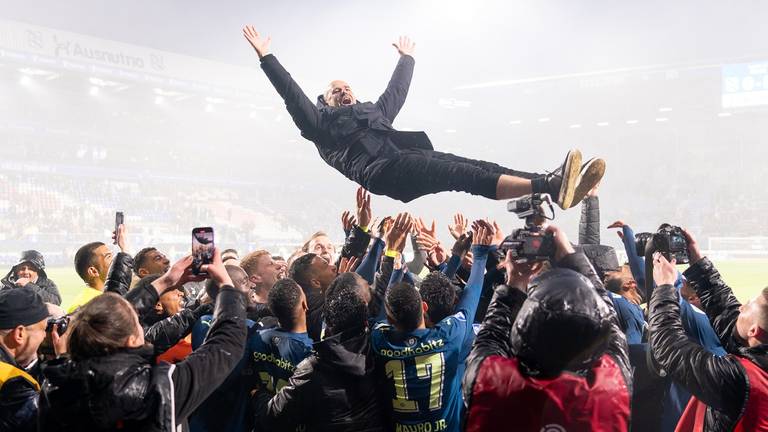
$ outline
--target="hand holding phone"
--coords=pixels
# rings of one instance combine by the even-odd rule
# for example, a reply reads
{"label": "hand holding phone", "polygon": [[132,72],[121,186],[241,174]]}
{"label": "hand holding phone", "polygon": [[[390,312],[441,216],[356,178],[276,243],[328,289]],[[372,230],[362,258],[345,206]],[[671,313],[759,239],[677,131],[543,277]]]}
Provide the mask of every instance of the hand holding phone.
{"label": "hand holding phone", "polygon": [[193,273],[199,275],[208,275],[205,271],[201,269],[202,266],[213,263],[214,251],[214,235],[212,227],[197,227],[192,230],[192,241]]}

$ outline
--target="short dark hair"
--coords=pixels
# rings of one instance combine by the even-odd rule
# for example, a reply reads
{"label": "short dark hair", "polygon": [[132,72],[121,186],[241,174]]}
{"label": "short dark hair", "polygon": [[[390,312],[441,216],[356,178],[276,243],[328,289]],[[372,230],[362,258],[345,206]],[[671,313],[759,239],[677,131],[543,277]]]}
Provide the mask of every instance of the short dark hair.
{"label": "short dark hair", "polygon": [[367,320],[368,313],[366,304],[361,298],[356,288],[345,287],[341,287],[326,296],[323,313],[325,318],[326,328],[326,335],[334,335],[349,330],[357,329],[361,330],[365,328]]}
{"label": "short dark hair", "polygon": [[422,318],[422,299],[419,293],[412,284],[401,282],[392,286],[387,290],[386,297],[386,306],[390,315],[395,321],[396,326],[407,332],[415,330],[418,326]]}
{"label": "short dark hair", "polygon": [[449,278],[443,273],[439,271],[434,271],[429,274],[423,279],[419,288],[419,293],[424,302],[428,305],[427,315],[432,323],[436,324],[453,313],[455,307],[456,295],[456,288]]}
{"label": "short dark hair", "polygon": [[134,257],[134,271],[137,276],[139,276],[139,269],[144,267],[148,258],[148,254],[153,251],[157,251],[156,247],[145,247],[138,252]]}
{"label": "short dark hair", "polygon": [[357,276],[355,273],[347,272],[339,275],[333,280],[325,292],[325,295],[328,296],[337,290],[346,289],[358,290],[359,281]]}
{"label": "short dark hair", "polygon": [[221,255],[224,255],[229,253],[233,253],[237,256],[239,256],[239,255],[236,249],[230,248],[226,249],[221,252]]}
{"label": "short dark hair", "polygon": [[305,293],[311,291],[311,280],[314,275],[314,272],[312,268],[312,264],[318,255],[312,253],[308,253],[296,259],[292,264],[289,270],[288,277],[293,280],[301,286]]}
{"label": "short dark hair", "polygon": [[301,292],[302,288],[293,280],[288,278],[284,278],[277,281],[268,294],[268,298],[267,303],[270,310],[277,318],[280,324],[283,329],[290,330],[295,324],[294,318],[295,310],[301,300]]}
{"label": "short dark hair", "polygon": [[608,276],[606,280],[604,285],[607,290],[613,293],[620,294],[622,291],[623,283],[624,283],[623,279],[620,274],[613,276]]}
{"label": "short dark hair", "polygon": [[80,247],[76,253],[74,259],[75,270],[84,282],[88,283],[87,274],[88,268],[96,265],[96,259],[95,250],[100,247],[106,245],[102,242],[91,242]]}

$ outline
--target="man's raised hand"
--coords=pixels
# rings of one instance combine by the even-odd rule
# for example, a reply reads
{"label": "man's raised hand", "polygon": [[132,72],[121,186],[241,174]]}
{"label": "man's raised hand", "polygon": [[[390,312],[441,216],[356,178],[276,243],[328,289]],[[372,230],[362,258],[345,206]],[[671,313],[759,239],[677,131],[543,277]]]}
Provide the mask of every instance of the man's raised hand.
{"label": "man's raised hand", "polygon": [[263,38],[255,29],[252,25],[246,25],[243,29],[243,34],[244,36],[255,50],[257,53],[260,59],[269,54],[269,46],[271,42],[271,37]]}
{"label": "man's raised hand", "polygon": [[356,200],[356,206],[357,220],[360,227],[370,228],[371,218],[372,220],[371,201],[371,196],[365,188],[359,187],[357,191]]}
{"label": "man's raised hand", "polygon": [[413,57],[415,50],[415,43],[405,36],[400,36],[397,42],[395,42],[392,44],[398,51],[399,55],[408,55]]}

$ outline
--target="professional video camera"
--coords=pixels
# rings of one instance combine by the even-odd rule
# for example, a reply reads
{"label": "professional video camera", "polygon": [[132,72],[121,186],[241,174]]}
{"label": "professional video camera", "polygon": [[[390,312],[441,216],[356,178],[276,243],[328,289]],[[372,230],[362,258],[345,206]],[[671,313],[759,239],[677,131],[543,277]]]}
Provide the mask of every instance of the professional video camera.
{"label": "professional video camera", "polygon": [[637,233],[635,236],[635,243],[636,253],[641,256],[645,256],[649,240],[653,246],[654,250],[660,252],[669,260],[675,259],[678,264],[685,264],[690,262],[688,251],[688,246],[686,238],[681,228],[666,223],[661,225],[656,233]]}
{"label": "professional video camera", "polygon": [[[555,248],[553,235],[545,233],[541,226],[545,220],[554,220],[554,208],[549,194],[540,194],[536,193],[508,202],[508,211],[515,213],[521,219],[525,219],[525,228],[514,230],[510,236],[506,237],[500,246],[498,250],[504,254],[510,251],[515,263],[520,263],[547,260],[554,256]],[[548,213],[545,206],[549,208]]]}

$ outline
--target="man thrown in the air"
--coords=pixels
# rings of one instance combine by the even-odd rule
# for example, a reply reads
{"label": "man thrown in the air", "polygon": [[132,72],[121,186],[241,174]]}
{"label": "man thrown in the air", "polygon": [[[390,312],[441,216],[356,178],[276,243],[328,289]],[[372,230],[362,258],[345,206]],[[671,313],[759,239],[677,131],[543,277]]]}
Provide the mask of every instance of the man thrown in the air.
{"label": "man thrown in the air", "polygon": [[271,38],[264,38],[250,25],[243,29],[244,35],[258,54],[264,72],[284,101],[287,109],[304,138],[313,142],[324,161],[347,177],[372,192],[406,202],[428,194],[455,190],[498,200],[510,199],[533,193],[549,193],[563,210],[579,203],[586,193],[600,181],[605,170],[605,162],[601,159],[591,159],[582,166],[581,153],[577,150],[569,151],[563,163],[553,173],[539,174],[513,170],[493,163],[465,158],[434,150],[425,132],[406,132],[394,130],[392,123],[405,102],[413,72],[415,43],[403,36],[394,45],[401,57],[386,89],[376,102],[359,102],[348,84],[340,80],[333,80],[324,94],[318,97],[318,103],[314,105],[269,50]]}

